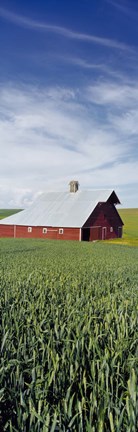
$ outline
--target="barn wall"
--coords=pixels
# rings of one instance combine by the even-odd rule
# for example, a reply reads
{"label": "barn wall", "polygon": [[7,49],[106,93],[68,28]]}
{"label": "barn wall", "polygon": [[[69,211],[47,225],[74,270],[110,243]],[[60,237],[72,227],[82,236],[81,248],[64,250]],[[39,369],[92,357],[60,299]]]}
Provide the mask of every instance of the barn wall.
{"label": "barn wall", "polygon": [[12,225],[0,225],[0,237],[14,237],[14,226]]}
{"label": "barn wall", "polygon": [[122,222],[120,217],[114,205],[110,203],[106,202],[108,203],[99,203],[88,219],[84,225],[85,229],[87,227],[91,227],[90,230],[90,240],[103,239],[104,235],[104,231],[103,228],[106,227],[106,231],[105,238],[109,239],[114,238],[120,237],[122,236],[121,229],[119,233],[119,227],[122,227]]}
{"label": "barn wall", "polygon": [[90,241],[93,241],[98,239],[102,239],[102,227],[94,226],[95,227],[91,227],[90,230]]}
{"label": "barn wall", "polygon": [[[0,237],[6,237],[27,238],[38,238],[49,239],[70,240],[79,240],[79,236],[80,232],[79,228],[64,228],[63,234],[59,234],[59,228],[55,227],[32,227],[32,232],[28,232],[28,226],[18,226],[14,227],[13,225],[0,225]],[[47,232],[45,235],[43,232],[43,228],[47,228]]]}

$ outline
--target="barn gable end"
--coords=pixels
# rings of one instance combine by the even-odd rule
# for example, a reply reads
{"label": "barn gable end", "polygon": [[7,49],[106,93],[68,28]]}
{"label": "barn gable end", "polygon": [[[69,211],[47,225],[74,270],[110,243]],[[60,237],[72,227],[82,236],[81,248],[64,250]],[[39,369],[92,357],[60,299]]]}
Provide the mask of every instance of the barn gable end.
{"label": "barn gable end", "polygon": [[[97,240],[111,239],[112,238],[122,237],[122,229],[123,223],[114,205],[110,203],[110,201],[105,202],[107,203],[98,203],[94,210],[89,217],[85,223],[82,229],[82,233],[83,233],[85,238],[85,231],[88,227],[90,229],[89,233],[90,241]],[[82,238],[83,238],[83,234],[82,234]]]}

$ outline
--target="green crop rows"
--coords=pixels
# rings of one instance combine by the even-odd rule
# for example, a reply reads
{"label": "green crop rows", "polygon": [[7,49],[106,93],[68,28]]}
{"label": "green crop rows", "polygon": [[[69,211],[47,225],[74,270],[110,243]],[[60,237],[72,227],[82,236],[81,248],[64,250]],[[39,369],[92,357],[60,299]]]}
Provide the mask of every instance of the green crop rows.
{"label": "green crop rows", "polygon": [[138,248],[132,248],[102,243],[81,243],[55,241],[0,239],[0,343],[1,347],[0,370],[0,431],[17,432],[120,432],[136,432],[138,428],[138,272]]}

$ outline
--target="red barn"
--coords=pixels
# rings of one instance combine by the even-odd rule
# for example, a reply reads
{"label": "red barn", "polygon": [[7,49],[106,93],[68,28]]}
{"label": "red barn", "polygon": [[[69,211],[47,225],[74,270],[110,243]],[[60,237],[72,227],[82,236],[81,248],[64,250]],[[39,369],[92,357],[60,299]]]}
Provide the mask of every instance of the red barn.
{"label": "red barn", "polygon": [[70,190],[66,192],[51,192],[43,193],[29,208],[0,221],[0,237],[29,238],[59,239],[70,240],[87,241],[102,240],[120,237],[122,237],[122,231],[123,223],[116,209],[115,204],[121,204],[115,192],[111,190],[79,190],[79,183],[76,181],[70,181]]}

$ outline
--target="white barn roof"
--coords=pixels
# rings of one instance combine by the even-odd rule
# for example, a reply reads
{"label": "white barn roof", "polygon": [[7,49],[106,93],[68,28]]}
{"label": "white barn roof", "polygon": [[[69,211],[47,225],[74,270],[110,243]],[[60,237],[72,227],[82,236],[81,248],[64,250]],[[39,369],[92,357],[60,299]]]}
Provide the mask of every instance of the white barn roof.
{"label": "white barn roof", "polygon": [[68,192],[50,192],[44,193],[31,205],[27,209],[20,212],[4,219],[0,221],[0,224],[9,225],[36,226],[40,226],[67,227],[71,227],[73,228],[78,227],[82,227],[96,206],[100,202],[106,202],[114,193],[114,203],[120,203],[117,196],[113,190],[80,190],[74,193]]}

